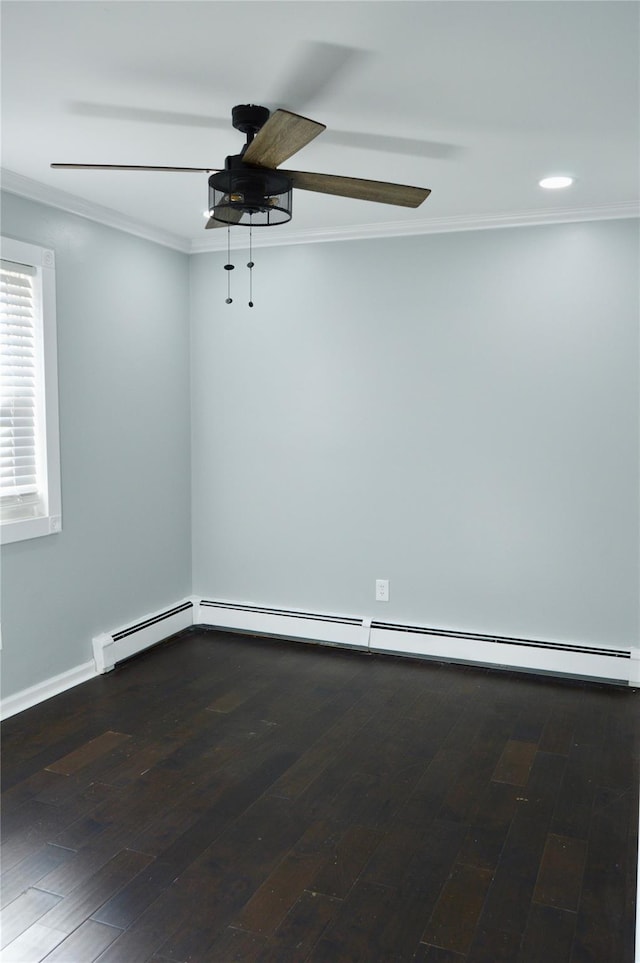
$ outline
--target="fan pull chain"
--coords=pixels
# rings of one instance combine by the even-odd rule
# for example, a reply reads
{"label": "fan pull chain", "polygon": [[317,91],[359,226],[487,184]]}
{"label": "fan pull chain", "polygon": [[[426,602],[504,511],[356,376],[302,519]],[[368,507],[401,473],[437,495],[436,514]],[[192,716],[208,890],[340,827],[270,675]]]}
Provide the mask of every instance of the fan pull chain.
{"label": "fan pull chain", "polygon": [[227,277],[227,294],[226,303],[231,304],[232,302],[230,284],[230,272],[234,269],[234,265],[230,261],[231,256],[230,253],[230,225],[228,225],[227,250],[228,257],[227,258],[227,264],[224,265],[225,270],[228,272]]}
{"label": "fan pull chain", "polygon": [[252,281],[254,263],[252,257],[252,215],[251,215],[249,235],[249,262],[246,264],[249,269],[249,299],[248,306],[253,308]]}

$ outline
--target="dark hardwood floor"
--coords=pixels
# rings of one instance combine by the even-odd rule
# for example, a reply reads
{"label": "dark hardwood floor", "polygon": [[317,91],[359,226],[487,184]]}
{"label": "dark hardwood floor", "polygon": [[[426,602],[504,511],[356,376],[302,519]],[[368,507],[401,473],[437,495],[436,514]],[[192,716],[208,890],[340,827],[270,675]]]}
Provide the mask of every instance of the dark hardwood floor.
{"label": "dark hardwood floor", "polygon": [[633,963],[638,811],[639,691],[408,660],[222,633],[195,628],[100,677],[6,721],[3,730],[2,960],[6,963],[178,963],[182,961],[267,963],[403,963]]}

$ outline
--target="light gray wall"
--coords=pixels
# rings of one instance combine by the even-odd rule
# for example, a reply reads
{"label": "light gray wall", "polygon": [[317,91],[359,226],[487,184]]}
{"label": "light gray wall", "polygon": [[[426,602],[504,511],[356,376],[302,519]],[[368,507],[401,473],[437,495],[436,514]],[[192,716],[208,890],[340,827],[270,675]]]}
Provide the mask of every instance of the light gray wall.
{"label": "light gray wall", "polygon": [[57,273],[57,308],[63,532],[3,547],[2,572],[3,693],[7,696],[92,659],[91,638],[190,594],[190,496],[188,256],[57,210],[7,194],[2,197],[2,234],[55,249]]}
{"label": "light gray wall", "polygon": [[[254,309],[247,308],[246,251],[235,254],[234,305],[225,305],[224,253],[191,257],[194,591],[207,597],[415,622],[435,627],[585,643],[638,644],[638,223],[626,220],[256,250]],[[374,602],[374,579],[390,578],[391,602]]]}
{"label": "light gray wall", "polygon": [[[57,265],[63,533],[4,547],[2,563],[3,695],[12,694],[91,659],[90,638],[191,593],[190,497],[193,493],[193,591],[209,597],[410,621],[432,626],[591,643],[635,644],[638,638],[638,222],[621,221],[256,250],[254,309],[246,307],[246,251],[234,255],[234,305],[226,306],[224,254],[187,256],[40,204],[3,195],[2,233],[56,249]],[[391,579],[390,604],[372,601],[376,577]],[[191,413],[188,330],[191,297]],[[194,451],[190,469],[190,416]]]}

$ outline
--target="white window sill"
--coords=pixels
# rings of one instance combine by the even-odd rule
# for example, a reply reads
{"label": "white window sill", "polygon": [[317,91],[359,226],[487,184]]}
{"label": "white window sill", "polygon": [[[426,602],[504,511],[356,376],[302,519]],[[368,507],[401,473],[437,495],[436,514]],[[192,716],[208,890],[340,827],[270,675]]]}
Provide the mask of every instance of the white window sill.
{"label": "white window sill", "polygon": [[61,515],[49,515],[35,518],[23,519],[11,521],[4,521],[0,527],[0,544],[6,544],[61,532]]}

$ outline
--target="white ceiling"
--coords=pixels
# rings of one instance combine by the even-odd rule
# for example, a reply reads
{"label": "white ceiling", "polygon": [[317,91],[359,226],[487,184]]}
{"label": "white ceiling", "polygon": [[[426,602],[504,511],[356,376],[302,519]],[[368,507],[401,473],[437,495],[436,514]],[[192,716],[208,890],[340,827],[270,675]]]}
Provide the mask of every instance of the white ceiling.
{"label": "white ceiling", "polygon": [[[1,5],[2,47],[2,183],[8,189],[92,214],[95,204],[186,250],[203,250],[226,242],[226,231],[204,231],[207,174],[51,171],[50,161],[221,167],[226,155],[239,152],[245,138],[231,127],[230,109],[239,102],[283,106],[325,123],[328,130],[283,166],[290,168],[393,181],[432,188],[432,196],[415,210],[295,191],[293,222],[272,229],[272,239],[403,232],[595,216],[626,216],[637,212],[639,188],[639,8],[636,2],[564,0],[444,0],[337,2],[249,0],[33,2],[6,0]],[[575,185],[565,192],[545,192],[536,185],[542,175],[560,172],[575,175]],[[344,53],[345,63],[331,75],[329,68]]]}

